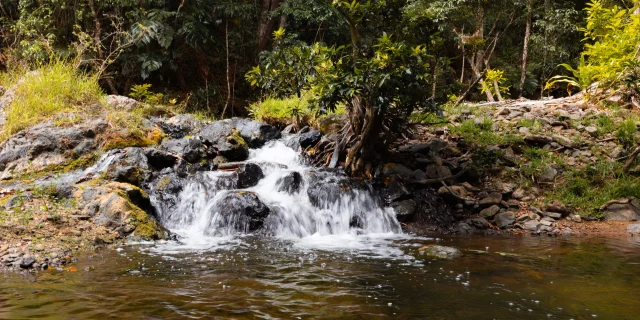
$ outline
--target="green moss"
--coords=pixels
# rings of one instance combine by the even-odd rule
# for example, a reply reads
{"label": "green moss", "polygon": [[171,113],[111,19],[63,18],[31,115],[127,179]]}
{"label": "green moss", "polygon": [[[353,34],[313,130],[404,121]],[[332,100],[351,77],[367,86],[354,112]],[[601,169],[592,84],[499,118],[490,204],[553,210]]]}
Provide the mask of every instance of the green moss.
{"label": "green moss", "polygon": [[244,148],[248,148],[246,141],[245,141],[241,135],[239,130],[234,129],[231,135],[227,137],[227,141],[228,141],[233,145],[237,145]]}
{"label": "green moss", "polygon": [[44,176],[50,175],[54,175],[63,174],[82,169],[85,169],[95,164],[100,157],[100,153],[90,153],[65,163],[58,164],[47,166],[47,167],[30,172],[25,173],[14,179],[15,180],[32,180],[40,178]]}
{"label": "green moss", "polygon": [[158,145],[163,140],[166,135],[158,128],[154,128],[153,130],[146,132],[123,132],[106,134],[100,138],[103,142],[102,149],[106,151],[116,149],[123,149],[129,147],[148,147]]}
{"label": "green moss", "polygon": [[135,228],[133,235],[138,238],[146,240],[156,240],[164,237],[162,229],[154,219],[150,217],[148,213],[135,204],[149,201],[149,196],[145,191],[135,186],[127,184],[119,184],[127,187],[125,188],[120,188],[115,191],[119,196],[126,200],[126,206],[131,217],[130,222]]}
{"label": "green moss", "polygon": [[156,186],[156,189],[161,191],[168,187],[171,181],[170,177],[168,176],[164,176],[158,183]]}

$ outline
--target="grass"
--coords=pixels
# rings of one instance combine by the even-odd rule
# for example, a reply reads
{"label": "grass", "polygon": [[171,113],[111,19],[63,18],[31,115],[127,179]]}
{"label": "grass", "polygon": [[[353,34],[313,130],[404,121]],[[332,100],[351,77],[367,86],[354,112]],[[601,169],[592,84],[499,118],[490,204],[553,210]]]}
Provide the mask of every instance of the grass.
{"label": "grass", "polygon": [[0,140],[5,140],[9,136],[34,125],[52,119],[60,121],[75,122],[89,114],[95,114],[97,110],[87,106],[99,104],[104,96],[96,78],[86,74],[79,73],[71,66],[63,62],[54,62],[27,73],[16,71],[3,75],[3,83],[10,85],[15,85],[15,96],[12,102],[6,109],[6,123],[0,135]]}
{"label": "grass", "polygon": [[494,132],[492,128],[493,124],[492,120],[488,118],[484,118],[478,123],[473,119],[466,120],[456,126],[450,124],[449,128],[451,133],[458,135],[466,141],[466,142],[474,144],[480,147],[484,147],[492,145],[499,145],[504,146],[513,145],[522,142],[522,138],[516,135],[510,134],[499,134]]}
{"label": "grass", "polygon": [[[252,118],[258,121],[282,127],[293,122],[305,124],[311,124],[321,118],[317,116],[310,103],[314,96],[311,90],[300,97],[294,96],[285,99],[269,98],[257,103],[252,104],[249,108],[249,112]],[[342,114],[345,112],[344,107],[339,107],[333,112],[328,114]]]}

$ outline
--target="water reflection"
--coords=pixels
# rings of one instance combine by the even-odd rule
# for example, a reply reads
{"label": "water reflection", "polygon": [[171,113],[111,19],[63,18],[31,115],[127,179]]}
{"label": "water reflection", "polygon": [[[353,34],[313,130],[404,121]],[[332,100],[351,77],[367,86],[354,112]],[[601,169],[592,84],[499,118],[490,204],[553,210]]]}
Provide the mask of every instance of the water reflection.
{"label": "water reflection", "polygon": [[[495,238],[487,237],[428,239],[394,239],[389,247],[403,253],[383,256],[351,249],[339,251],[301,245],[293,242],[247,237],[210,250],[161,250],[152,246],[127,247],[120,251],[107,250],[82,256],[77,266],[78,272],[52,270],[36,275],[0,274],[0,319],[58,318],[65,319],[103,319],[108,317],[138,319],[182,318],[204,319],[219,318],[274,318],[371,319],[391,317],[401,319],[592,319],[636,319],[640,317],[638,308],[640,277],[640,240],[632,238],[608,239],[569,238],[565,239],[537,238]],[[463,257],[452,261],[432,261],[418,254],[419,246],[436,243],[463,250]]]}

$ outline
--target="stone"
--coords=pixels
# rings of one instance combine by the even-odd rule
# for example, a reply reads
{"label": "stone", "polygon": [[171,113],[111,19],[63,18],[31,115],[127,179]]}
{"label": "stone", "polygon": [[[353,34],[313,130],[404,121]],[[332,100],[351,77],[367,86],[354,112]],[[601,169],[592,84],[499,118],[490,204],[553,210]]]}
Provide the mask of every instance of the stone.
{"label": "stone", "polygon": [[485,218],[481,217],[476,217],[478,218],[473,218],[468,221],[475,227],[479,229],[485,229],[489,228],[489,223]]}
{"label": "stone", "polygon": [[598,131],[597,127],[593,126],[589,126],[584,129],[591,137],[597,138],[598,136]]}
{"label": "stone", "polygon": [[607,221],[638,221],[640,218],[640,204],[636,198],[626,198],[628,199],[614,200],[609,202],[601,207],[600,210],[606,214],[604,219]]}
{"label": "stone", "polygon": [[545,212],[542,214],[546,217],[548,217],[558,220],[562,218],[562,214],[554,212]]}
{"label": "stone", "polygon": [[485,209],[484,209],[480,212],[480,216],[485,218],[488,219],[493,219],[496,214],[500,211],[500,207],[498,205],[494,205],[490,207]]}
{"label": "stone", "polygon": [[332,114],[325,117],[319,122],[319,128],[323,135],[336,134],[347,124],[348,120],[347,116],[345,115]]}
{"label": "stone", "polygon": [[570,139],[560,135],[555,135],[553,138],[555,142],[564,147],[569,148],[573,148],[577,147],[577,144],[573,141]]}
{"label": "stone", "polygon": [[455,231],[459,234],[464,235],[472,234],[473,232],[473,230],[469,224],[462,222],[458,224]]}
{"label": "stone", "polygon": [[36,261],[33,257],[29,256],[24,256],[26,257],[23,257],[19,264],[20,268],[24,269],[28,269],[32,267],[36,262]]}
{"label": "stone", "polygon": [[312,130],[308,132],[300,135],[299,139],[299,143],[302,149],[306,149],[306,148],[314,146],[320,141],[322,137],[322,133],[318,130]]}
{"label": "stone", "polygon": [[[345,195],[354,195],[358,192],[365,191],[369,191],[369,185],[361,180],[349,178],[343,175],[336,175],[335,172],[328,172],[321,171],[308,174],[306,178],[308,182],[307,195],[312,205],[321,209],[328,209],[333,208],[338,205],[343,201]],[[373,208],[362,207],[355,209],[370,213]],[[391,199],[400,199],[391,195]],[[403,190],[401,194],[405,194]]]}
{"label": "stone", "polygon": [[506,228],[514,223],[516,218],[515,213],[511,212],[502,212],[504,213],[499,213],[495,215],[494,220],[495,225],[502,229]]}
{"label": "stone", "polygon": [[581,221],[582,223],[582,217],[580,215],[570,214],[571,215],[567,216],[567,220],[580,223]]}
{"label": "stone", "polygon": [[561,202],[556,200],[551,200],[546,206],[546,211],[551,212],[559,213],[563,216],[564,216],[568,215],[571,211],[566,205]]}
{"label": "stone", "polygon": [[259,230],[264,224],[265,219],[268,217],[271,211],[260,199],[254,192],[238,192],[230,191],[221,195],[219,199],[210,209],[210,215],[212,218],[205,230],[206,235],[219,235],[231,232],[249,233]]}
{"label": "stone", "polygon": [[285,192],[290,194],[294,194],[299,192],[303,182],[303,178],[301,174],[297,172],[292,172],[279,179],[276,184],[279,192]]}
{"label": "stone", "polygon": [[128,97],[116,95],[108,95],[105,100],[105,104],[110,107],[116,109],[128,111],[134,110],[136,108],[141,104],[134,99]]}
{"label": "stone", "polygon": [[161,143],[161,148],[166,151],[179,156],[185,160],[190,163],[195,163],[203,159],[207,156],[204,144],[200,140],[196,139],[188,138],[184,138],[180,139],[172,139],[166,140]]}
{"label": "stone", "polygon": [[640,234],[640,224],[632,224],[627,226],[627,230],[630,234],[635,235],[636,235]]}
{"label": "stone", "polygon": [[383,197],[387,203],[391,203],[402,200],[412,197],[411,193],[404,185],[404,184],[396,179],[393,179],[390,183],[386,185],[386,186],[382,192]]}
{"label": "stone", "polygon": [[116,152],[114,160],[113,160],[106,171],[106,177],[115,181],[129,183],[135,185],[141,185],[148,177],[150,172],[150,168],[147,157],[143,149],[139,148],[127,148]]}
{"label": "stone", "polygon": [[413,176],[413,170],[410,169],[402,165],[393,163],[388,163],[384,165],[383,169],[382,174],[384,178],[394,176],[398,176],[404,178],[409,178]]}
{"label": "stone", "polygon": [[257,185],[261,179],[265,177],[263,172],[259,165],[252,163],[246,163],[239,168],[237,172],[237,178],[238,176],[237,185],[237,189],[244,189],[252,187]]}
{"label": "stone", "polygon": [[538,221],[534,220],[528,220],[530,221],[526,221],[523,225],[523,229],[525,230],[532,231],[538,231],[539,228],[541,224]]}
{"label": "stone", "polygon": [[160,171],[167,168],[172,168],[178,161],[177,156],[171,153],[153,148],[146,148],[142,151],[144,151],[147,161],[149,165],[153,170]]}
{"label": "stone", "polygon": [[448,247],[437,245],[431,245],[420,248],[420,252],[429,257],[439,259],[444,259],[449,260],[461,257],[461,252],[457,249],[452,247]]}
{"label": "stone", "polygon": [[427,177],[431,179],[442,178],[450,177],[452,174],[451,170],[447,167],[442,165],[432,164],[434,165],[429,165],[426,169],[426,173]]}
{"label": "stone", "polygon": [[183,114],[172,117],[165,121],[160,123],[160,126],[165,133],[171,137],[175,139],[180,139],[192,134],[198,130],[202,127],[202,123],[196,119],[193,115]]}
{"label": "stone", "polygon": [[200,132],[199,137],[202,142],[216,151],[220,155],[226,158],[230,161],[242,161],[247,159],[249,155],[249,149],[247,143],[235,127],[235,122],[231,119],[222,120],[214,122],[204,127]]}
{"label": "stone", "polygon": [[512,198],[517,200],[521,200],[526,197],[526,190],[522,188],[517,188],[512,194]]}
{"label": "stone", "polygon": [[258,122],[247,119],[233,118],[232,121],[235,126],[235,129],[239,131],[240,135],[248,145],[251,148],[258,148],[263,146],[266,142],[281,138],[281,131],[277,128],[271,125]]}
{"label": "stone", "polygon": [[445,202],[454,204],[459,203],[465,199],[467,195],[467,192],[465,188],[461,186],[451,186],[448,188],[443,186],[438,190],[437,194],[445,200]]}
{"label": "stone", "polygon": [[538,177],[539,182],[544,183],[550,183],[554,182],[557,175],[558,175],[558,171],[554,168],[550,166],[548,166],[544,172]]}
{"label": "stone", "polygon": [[394,210],[396,214],[398,221],[405,223],[412,221],[414,219],[417,208],[417,204],[414,200],[408,199],[410,200],[405,200],[397,202],[392,203],[391,206]]}
{"label": "stone", "polygon": [[530,144],[535,145],[542,146],[550,143],[554,140],[553,139],[547,136],[543,135],[528,135],[524,137],[524,141]]}
{"label": "stone", "polygon": [[486,196],[479,201],[479,205],[482,207],[488,207],[501,204],[502,200],[502,194],[500,193],[491,193]]}

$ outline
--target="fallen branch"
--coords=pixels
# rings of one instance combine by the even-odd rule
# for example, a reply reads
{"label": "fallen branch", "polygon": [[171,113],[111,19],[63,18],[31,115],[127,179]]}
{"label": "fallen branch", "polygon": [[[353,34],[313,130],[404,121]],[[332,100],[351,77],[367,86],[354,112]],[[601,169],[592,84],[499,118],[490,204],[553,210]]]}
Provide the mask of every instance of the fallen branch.
{"label": "fallen branch", "polygon": [[238,169],[243,165],[247,163],[245,162],[231,162],[227,163],[224,163],[220,164],[217,166],[217,170],[234,170]]}

